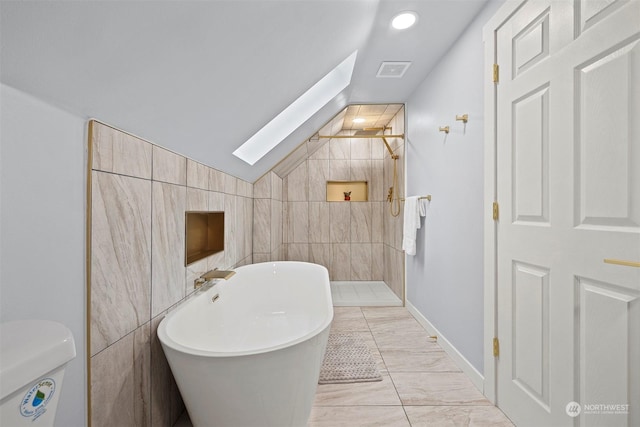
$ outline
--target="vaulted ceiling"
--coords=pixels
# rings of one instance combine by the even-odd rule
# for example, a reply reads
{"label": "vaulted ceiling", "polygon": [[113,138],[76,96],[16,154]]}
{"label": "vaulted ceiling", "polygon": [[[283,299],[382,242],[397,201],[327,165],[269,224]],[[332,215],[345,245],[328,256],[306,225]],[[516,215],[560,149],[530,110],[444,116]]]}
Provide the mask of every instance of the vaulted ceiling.
{"label": "vaulted ceiling", "polygon": [[[375,104],[403,103],[487,1],[485,0],[267,0],[154,1],[0,1],[0,81],[84,117],[93,117],[201,162],[252,182],[270,169],[350,104]],[[252,167],[231,153],[357,49],[358,53],[350,85],[294,131]],[[412,63],[402,78],[377,78],[376,74],[382,61],[407,61]],[[390,27],[391,17],[403,10],[416,11],[419,17],[417,25],[401,32]]]}

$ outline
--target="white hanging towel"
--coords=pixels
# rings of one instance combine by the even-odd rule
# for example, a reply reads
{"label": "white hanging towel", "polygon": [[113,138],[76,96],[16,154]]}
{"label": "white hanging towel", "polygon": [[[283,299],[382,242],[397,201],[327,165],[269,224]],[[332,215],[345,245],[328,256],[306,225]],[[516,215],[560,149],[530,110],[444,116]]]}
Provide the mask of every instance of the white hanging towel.
{"label": "white hanging towel", "polygon": [[424,217],[426,214],[426,206],[423,199],[420,199],[419,196],[406,197],[404,207],[403,242],[402,247],[407,255],[415,255],[416,251],[416,232],[421,226],[421,222],[420,217]]}

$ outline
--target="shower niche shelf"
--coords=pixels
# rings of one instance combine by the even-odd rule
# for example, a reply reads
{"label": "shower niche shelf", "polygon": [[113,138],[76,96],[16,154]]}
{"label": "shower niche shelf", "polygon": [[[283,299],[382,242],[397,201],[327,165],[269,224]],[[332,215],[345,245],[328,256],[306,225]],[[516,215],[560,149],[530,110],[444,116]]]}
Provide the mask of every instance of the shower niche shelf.
{"label": "shower niche shelf", "polygon": [[220,252],[224,250],[224,212],[213,212],[189,211],[185,213],[185,266],[216,253]]}
{"label": "shower niche shelf", "polygon": [[368,201],[368,181],[327,181],[326,188],[327,201],[344,201],[359,202]]}

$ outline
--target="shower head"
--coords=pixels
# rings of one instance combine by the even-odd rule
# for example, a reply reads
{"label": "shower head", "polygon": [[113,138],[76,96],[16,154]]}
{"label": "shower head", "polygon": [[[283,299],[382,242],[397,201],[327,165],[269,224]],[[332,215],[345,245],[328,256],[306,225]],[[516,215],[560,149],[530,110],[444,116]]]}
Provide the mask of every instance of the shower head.
{"label": "shower head", "polygon": [[379,131],[380,130],[363,129],[361,130],[357,130],[355,133],[356,136],[371,136],[376,135]]}
{"label": "shower head", "polygon": [[381,131],[383,132],[387,130],[391,130],[393,128],[385,126],[384,126],[382,127],[372,127],[364,128],[355,132],[355,135],[369,136],[376,135]]}

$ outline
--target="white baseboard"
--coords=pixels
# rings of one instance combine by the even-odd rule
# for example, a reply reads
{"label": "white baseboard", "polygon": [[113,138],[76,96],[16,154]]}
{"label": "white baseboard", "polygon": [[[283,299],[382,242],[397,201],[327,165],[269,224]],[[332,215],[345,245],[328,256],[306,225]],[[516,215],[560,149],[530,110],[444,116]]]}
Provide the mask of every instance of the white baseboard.
{"label": "white baseboard", "polygon": [[420,313],[407,299],[406,303],[406,307],[418,322],[427,330],[430,335],[436,335],[438,343],[447,354],[452,358],[454,362],[471,380],[476,387],[484,394],[484,377],[436,328]]}

